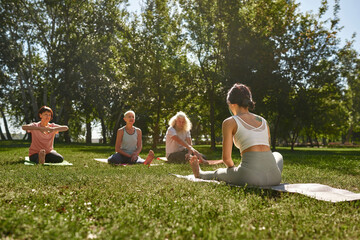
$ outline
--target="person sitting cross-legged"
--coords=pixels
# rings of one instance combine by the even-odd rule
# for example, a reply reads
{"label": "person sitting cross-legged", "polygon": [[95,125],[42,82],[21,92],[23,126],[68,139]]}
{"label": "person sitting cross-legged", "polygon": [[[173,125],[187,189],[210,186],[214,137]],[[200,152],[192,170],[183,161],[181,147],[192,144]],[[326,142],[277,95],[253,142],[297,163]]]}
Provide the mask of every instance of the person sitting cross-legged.
{"label": "person sitting cross-legged", "polygon": [[63,156],[56,152],[53,147],[53,144],[55,136],[58,132],[67,131],[68,127],[64,125],[58,125],[54,123],[50,123],[53,117],[53,112],[51,108],[46,106],[42,106],[38,111],[38,115],[41,120],[40,122],[31,123],[26,125],[22,125],[22,129],[30,133],[31,133],[31,144],[29,150],[29,155],[30,161],[40,164],[49,163],[60,163],[64,160]]}
{"label": "person sitting cross-legged", "polygon": [[134,126],[135,120],[135,112],[130,110],[124,114],[124,120],[126,123],[126,125],[118,130],[116,139],[115,148],[116,153],[108,158],[108,163],[113,164],[134,164],[136,163],[141,164],[150,165],[155,156],[154,155],[154,151],[150,150],[146,159],[141,159],[139,155],[142,149],[142,131],[138,128]]}
{"label": "person sitting cross-legged", "polygon": [[192,143],[190,132],[192,126],[190,121],[185,113],[180,111],[176,115],[171,118],[169,122],[169,126],[166,133],[166,156],[169,163],[188,163],[190,158],[192,154],[198,157],[201,163],[209,163],[204,159],[204,155],[203,155],[195,149],[193,148]]}

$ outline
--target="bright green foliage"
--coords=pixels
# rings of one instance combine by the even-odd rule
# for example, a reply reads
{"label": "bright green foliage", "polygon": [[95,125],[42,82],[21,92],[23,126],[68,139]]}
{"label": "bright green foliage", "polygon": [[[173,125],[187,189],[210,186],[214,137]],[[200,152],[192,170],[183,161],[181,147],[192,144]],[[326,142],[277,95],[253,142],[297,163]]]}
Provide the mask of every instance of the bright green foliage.
{"label": "bright green foliage", "polygon": [[350,143],[353,131],[359,131],[360,113],[360,59],[359,55],[353,48],[353,42],[348,42],[345,47],[341,49],[338,54],[340,65],[340,73],[343,79],[348,86],[345,92],[345,101],[343,102],[344,114],[347,120],[346,123],[342,125],[344,132],[345,138],[345,142]]}
{"label": "bright green foliage", "polygon": [[125,111],[132,109],[137,113],[137,124],[155,148],[164,138],[168,121],[176,112],[181,110],[187,113],[193,123],[192,135],[197,143],[204,140],[211,143],[212,150],[221,140],[221,123],[229,114],[225,99],[227,91],[235,82],[245,83],[251,87],[256,105],[255,113],[263,116],[269,121],[273,149],[279,144],[295,146],[296,142],[310,145],[334,141],[353,142],[359,134],[359,56],[350,43],[342,48],[337,35],[341,28],[337,14],[340,6],[339,1],[335,1],[333,17],[323,20],[328,8],[328,1],[323,1],[317,14],[299,12],[299,6],[292,0],[249,0],[245,1],[191,0],[145,0],[140,14],[130,14],[126,9],[126,0],[94,1],[17,1],[3,0],[1,4],[0,47],[0,110],[8,115],[16,117],[19,125],[37,120],[37,109],[43,105],[49,105],[55,112],[54,122],[69,125],[70,130],[60,137],[63,141],[80,141],[85,134],[89,144],[94,120],[100,122],[104,144],[108,140],[114,143],[117,129],[124,124],[122,118]]}

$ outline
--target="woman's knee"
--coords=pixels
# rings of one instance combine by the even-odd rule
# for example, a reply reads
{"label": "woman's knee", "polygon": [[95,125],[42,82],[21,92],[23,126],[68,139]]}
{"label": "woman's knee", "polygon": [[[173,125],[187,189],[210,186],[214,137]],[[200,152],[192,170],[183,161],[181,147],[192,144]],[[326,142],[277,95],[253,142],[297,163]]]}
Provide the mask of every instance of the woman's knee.
{"label": "woman's knee", "polygon": [[280,171],[281,173],[283,169],[283,156],[278,152],[273,152],[273,155],[275,159],[277,164]]}
{"label": "woman's knee", "polygon": [[120,164],[121,162],[121,155],[118,153],[116,153],[112,155],[108,158],[108,163],[113,164]]}
{"label": "woman's knee", "polygon": [[46,155],[45,160],[45,162],[54,163],[60,163],[64,161],[64,160],[63,156],[57,153],[50,152],[50,153]]}
{"label": "woman's knee", "polygon": [[34,154],[29,157],[30,161],[31,161],[37,164],[39,163],[38,153]]}

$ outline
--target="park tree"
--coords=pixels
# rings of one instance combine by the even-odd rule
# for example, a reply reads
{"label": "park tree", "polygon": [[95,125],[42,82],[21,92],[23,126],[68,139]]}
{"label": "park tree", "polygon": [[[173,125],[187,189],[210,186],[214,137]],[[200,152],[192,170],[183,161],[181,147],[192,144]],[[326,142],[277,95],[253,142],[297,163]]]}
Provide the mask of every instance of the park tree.
{"label": "park tree", "polygon": [[[335,57],[339,41],[337,37],[337,32],[341,29],[338,25],[339,20],[337,14],[339,7],[338,3],[335,4],[333,18],[321,22],[321,18],[327,10],[328,6],[324,0],[317,15],[308,13],[304,14],[300,13],[294,15],[292,23],[288,26],[285,34],[276,40],[276,56],[279,62],[279,68],[278,73],[285,82],[286,97],[284,106],[287,106],[285,115],[280,115],[281,111],[279,111],[276,117],[281,121],[274,121],[285,128],[280,131],[287,134],[293,148],[301,132],[307,135],[310,140],[315,136],[325,132],[326,126],[331,126],[336,115],[331,109],[338,107],[339,99],[341,95],[341,86],[339,83],[339,76],[335,67],[336,63]],[[322,119],[318,119],[320,115]],[[326,24],[330,25],[328,28]]]}
{"label": "park tree", "polygon": [[[27,13],[26,9],[22,8],[22,1],[2,1],[1,8],[1,16],[2,20],[1,29],[1,51],[2,91],[2,101],[1,107],[2,111],[6,111],[8,115],[15,116],[20,123],[29,123],[30,121],[38,119],[37,112],[38,107],[37,98],[39,94],[35,92],[36,86],[40,85],[42,80],[42,75],[44,68],[43,64],[37,52],[35,31]],[[6,123],[5,114],[3,114],[8,139],[12,139]]]}
{"label": "park tree", "polygon": [[[3,1],[2,8],[5,22],[3,26],[2,37],[6,46],[2,52],[3,69],[7,71],[6,75],[9,80],[7,87],[12,91],[7,93],[8,99],[12,106],[12,114],[18,116],[22,115],[26,123],[37,119],[37,108],[42,105],[49,105],[54,111],[54,121],[71,126],[72,131],[65,133],[65,140],[69,142],[71,136],[75,139],[82,133],[81,126],[83,122],[90,122],[104,110],[98,105],[102,102],[98,100],[95,107],[93,103],[97,95],[96,88],[104,89],[104,86],[110,86],[110,82],[106,81],[106,71],[104,67],[111,56],[110,51],[116,38],[115,32],[122,30],[121,24],[126,12],[121,4],[125,2],[121,0],[92,2],[82,1]],[[106,132],[104,119],[101,119],[103,130]],[[102,91],[103,96],[110,96]],[[22,98],[22,102],[17,101]]]}
{"label": "park tree", "polygon": [[136,40],[131,43],[134,58],[138,60],[137,62],[131,61],[132,65],[128,70],[134,74],[130,86],[131,91],[129,97],[132,101],[130,106],[134,108],[138,108],[137,113],[148,115],[148,124],[149,132],[152,137],[152,147],[155,148],[165,134],[167,120],[170,114],[174,114],[172,111],[177,102],[182,101],[184,91],[181,89],[184,84],[182,77],[183,72],[187,70],[183,67],[187,61],[186,56],[182,50],[183,42],[183,34],[180,25],[180,20],[177,8],[175,2],[171,1],[149,0],[144,2],[144,6],[142,14],[142,24],[136,34]]}
{"label": "park tree", "polygon": [[255,113],[265,116],[269,121],[271,127],[272,145],[274,149],[276,143],[277,133],[280,129],[279,120],[285,114],[287,107],[289,94],[291,87],[287,80],[279,71],[282,63],[279,57],[280,53],[287,50],[283,46],[279,47],[279,43],[284,41],[294,21],[296,13],[297,5],[292,1],[279,0],[275,1],[253,1],[221,1],[220,10],[224,23],[224,39],[221,49],[224,56],[224,64],[226,80],[224,83],[224,89],[228,89],[236,82],[240,82],[247,85],[251,88],[256,105]]}
{"label": "park tree", "polygon": [[346,84],[346,88],[344,96],[344,105],[343,105],[346,110],[344,113],[346,121],[343,121],[347,123],[344,126],[344,135],[343,142],[347,143],[351,142],[351,138],[354,131],[359,131],[360,125],[359,126],[360,118],[360,60],[359,55],[353,47],[353,40],[347,42],[345,46],[339,51],[338,55],[340,63],[340,73],[344,84]]}
{"label": "park tree", "polygon": [[188,40],[187,47],[191,54],[191,59],[197,68],[198,73],[193,85],[197,86],[198,92],[193,95],[201,98],[197,102],[207,114],[202,116],[202,123],[205,131],[209,125],[211,144],[211,148],[215,150],[216,144],[216,135],[221,135],[221,118],[224,114],[220,114],[219,111],[223,113],[224,99],[223,92],[223,88],[226,78],[224,72],[224,56],[221,50],[223,43],[225,31],[223,21],[221,14],[220,1],[212,0],[203,1],[181,0],[179,2],[183,10],[183,17],[186,23],[185,27],[187,32]]}

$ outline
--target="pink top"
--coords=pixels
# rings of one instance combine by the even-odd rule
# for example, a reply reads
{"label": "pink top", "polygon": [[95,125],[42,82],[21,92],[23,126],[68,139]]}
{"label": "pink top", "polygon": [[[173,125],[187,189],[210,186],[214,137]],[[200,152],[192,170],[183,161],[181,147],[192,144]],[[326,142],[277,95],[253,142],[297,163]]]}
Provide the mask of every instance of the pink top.
{"label": "pink top", "polygon": [[[53,145],[55,134],[58,132],[56,131],[49,133],[48,132],[44,133],[42,131],[38,130],[29,130],[26,132],[30,132],[32,136],[32,141],[29,150],[29,156],[40,152],[41,149],[45,149],[46,153],[50,153],[53,149]],[[33,126],[40,127],[40,122],[36,122],[38,123],[32,123],[28,126]],[[56,127],[59,126],[53,123],[49,123],[48,126],[51,127]]]}

